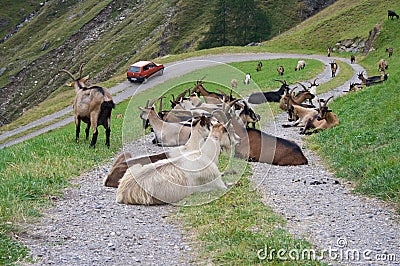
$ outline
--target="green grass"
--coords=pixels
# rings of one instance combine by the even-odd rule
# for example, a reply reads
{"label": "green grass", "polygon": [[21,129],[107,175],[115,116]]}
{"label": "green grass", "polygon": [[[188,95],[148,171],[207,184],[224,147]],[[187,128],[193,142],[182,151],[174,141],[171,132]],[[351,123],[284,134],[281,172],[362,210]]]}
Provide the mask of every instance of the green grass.
{"label": "green grass", "polygon": [[376,44],[377,49],[371,53],[360,62],[367,70],[370,76],[379,74],[377,70],[377,63],[380,58],[386,58],[389,64],[389,78],[384,84],[368,87],[359,92],[339,98],[332,103],[331,108],[338,114],[340,121],[339,126],[312,137],[309,141],[310,145],[324,157],[328,166],[335,172],[336,176],[348,179],[356,184],[356,192],[380,198],[394,204],[395,208],[400,212],[400,129],[400,97],[398,93],[400,86],[400,63],[397,56],[389,59],[384,48],[391,46],[396,50],[400,51],[400,29],[395,21],[386,20],[383,24],[381,35]]}
{"label": "green grass", "polygon": [[[394,57],[389,59],[389,80],[382,84],[338,99],[329,105],[339,117],[341,123],[336,127],[307,138],[308,145],[322,156],[326,164],[337,176],[354,181],[357,192],[384,199],[391,203],[399,210],[400,203],[399,114],[400,60],[396,51],[400,51],[400,29],[396,20],[385,20],[388,7],[398,10],[400,5],[397,1],[362,0],[357,2],[339,1],[319,14],[290,31],[259,47],[224,47],[182,55],[171,56],[162,60],[171,61],[198,55],[232,52],[247,52],[286,51],[302,53],[325,53],[326,46],[342,39],[368,35],[369,30],[378,22],[383,22],[382,32],[375,45],[376,50],[365,57],[358,55],[359,63],[365,67],[370,75],[377,75],[376,64],[380,58],[388,58],[384,50],[388,46],[395,47]],[[143,133],[137,126],[131,131],[121,121],[113,118],[111,150],[104,147],[104,132],[100,132],[96,151],[88,148],[89,142],[74,143],[74,125],[69,125],[20,144],[0,150],[0,264],[8,264],[21,259],[28,251],[12,239],[12,233],[18,231],[18,224],[24,221],[32,221],[40,217],[42,209],[51,205],[50,197],[58,196],[62,188],[68,186],[69,179],[91,169],[117,152],[123,140],[129,140]],[[195,208],[181,208],[179,216],[202,249],[200,257],[216,264],[265,264],[256,258],[256,251],[267,245],[274,248],[308,248],[309,244],[292,239],[282,228],[284,224],[281,218],[262,204],[257,193],[251,190],[248,179],[243,178],[231,191],[217,201]],[[217,72],[203,70],[163,85],[162,90],[151,90],[144,96],[136,95],[133,101],[119,105],[114,113],[127,111],[125,115],[127,126],[138,114],[137,106],[144,104],[144,99],[157,97],[164,92],[177,91],[176,85],[180,84],[185,87],[207,73],[206,86],[212,88],[229,87],[231,78],[251,70],[253,62],[234,65],[242,70],[226,71],[224,78]],[[267,69],[274,69],[270,76],[252,75],[262,89],[276,89],[279,84],[273,80],[276,70],[275,62],[266,62]],[[341,71],[337,78],[319,87],[319,92],[326,91],[340,84],[354,73],[339,61]],[[318,62],[308,70],[310,76],[284,76],[292,82],[313,77],[311,71],[318,72]],[[257,111],[264,117],[276,108],[271,104],[271,111],[269,106],[260,106]],[[314,262],[287,262],[275,260],[268,264],[311,264]],[[237,93],[244,95],[259,88],[250,86]],[[121,134],[127,130],[126,139]]]}

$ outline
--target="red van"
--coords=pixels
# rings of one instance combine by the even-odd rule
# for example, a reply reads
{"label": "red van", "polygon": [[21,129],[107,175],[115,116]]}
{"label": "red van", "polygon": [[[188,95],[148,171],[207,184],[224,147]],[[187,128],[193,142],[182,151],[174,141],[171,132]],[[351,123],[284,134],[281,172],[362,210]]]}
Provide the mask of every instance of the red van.
{"label": "red van", "polygon": [[151,61],[139,61],[129,66],[127,73],[127,79],[132,82],[146,82],[148,78],[156,73],[160,73],[162,76],[164,69],[164,65],[162,64],[157,64]]}

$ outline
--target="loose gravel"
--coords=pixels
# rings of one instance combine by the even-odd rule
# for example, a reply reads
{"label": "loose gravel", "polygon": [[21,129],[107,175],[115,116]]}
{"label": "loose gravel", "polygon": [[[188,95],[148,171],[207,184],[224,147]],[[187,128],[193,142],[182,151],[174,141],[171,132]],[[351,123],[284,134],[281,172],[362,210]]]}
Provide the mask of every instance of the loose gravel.
{"label": "loose gravel", "polygon": [[[115,203],[115,189],[104,187],[102,183],[112,164],[114,159],[110,157],[110,162],[72,180],[72,184],[55,203],[54,207],[46,211],[38,223],[25,225],[24,231],[19,240],[30,249],[30,255],[34,261],[33,265],[197,265],[194,246],[179,223],[170,217],[177,213],[177,208],[171,205],[161,206],[128,206]],[[400,232],[399,217],[388,205],[379,200],[357,195],[351,192],[352,184],[347,181],[335,178],[333,174],[326,169],[318,156],[308,149],[303,149],[310,165],[287,167],[281,167],[258,163],[252,163],[254,175],[251,179],[255,188],[263,194],[263,201],[287,219],[287,230],[296,237],[304,238],[313,243],[316,251],[324,252],[320,258],[332,265],[400,265]],[[274,135],[293,140],[304,147],[304,143],[298,128],[279,128],[286,122],[286,115],[282,114],[276,117],[274,122],[266,126],[265,131]],[[123,148],[137,155],[158,151],[151,144],[150,135]],[[333,95],[336,97],[348,88],[340,87],[320,97]],[[329,71],[327,68],[319,77],[320,83],[329,80]],[[353,65],[355,73],[363,68]]]}

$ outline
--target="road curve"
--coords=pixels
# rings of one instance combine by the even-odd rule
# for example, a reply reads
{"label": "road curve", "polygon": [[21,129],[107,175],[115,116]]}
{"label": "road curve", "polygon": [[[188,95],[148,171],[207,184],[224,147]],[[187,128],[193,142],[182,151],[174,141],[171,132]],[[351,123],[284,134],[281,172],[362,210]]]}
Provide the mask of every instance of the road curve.
{"label": "road curve", "polygon": [[[267,60],[283,58],[294,58],[313,59],[321,61],[327,66],[324,71],[317,76],[320,84],[330,80],[330,70],[328,65],[333,59],[342,61],[350,65],[353,69],[355,74],[366,70],[357,64],[351,64],[349,59],[337,57],[329,57],[318,55],[292,54],[274,53],[244,53],[242,54],[234,54],[212,55],[191,58],[171,63],[165,64],[166,68],[164,75],[151,79],[146,84],[134,84],[128,81],[123,82],[111,88],[110,91],[114,96],[114,101],[117,103],[121,102],[140,92],[165,82],[169,80],[202,68],[228,63],[237,62],[257,60]],[[72,106],[70,106],[50,115],[45,116],[31,123],[11,131],[6,132],[0,135],[0,141],[21,133],[33,128],[70,114],[70,116],[47,126],[15,139],[0,144],[0,148],[8,147],[52,130],[66,125],[73,122]],[[340,95],[344,88],[340,87],[336,91],[334,96]]]}

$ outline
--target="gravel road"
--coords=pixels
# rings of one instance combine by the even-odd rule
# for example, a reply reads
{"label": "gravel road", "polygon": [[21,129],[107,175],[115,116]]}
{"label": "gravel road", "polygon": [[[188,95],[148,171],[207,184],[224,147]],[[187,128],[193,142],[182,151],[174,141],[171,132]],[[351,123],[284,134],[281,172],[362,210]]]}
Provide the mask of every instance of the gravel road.
{"label": "gravel road", "polygon": [[[38,265],[193,265],[196,258],[190,239],[179,224],[172,218],[178,208],[171,206],[162,206],[152,207],[119,205],[115,203],[115,189],[103,187],[102,182],[113,161],[111,157],[109,163],[73,179],[71,187],[64,191],[63,197],[56,199],[54,207],[46,211],[38,223],[26,225],[20,239],[31,251],[31,255]],[[333,265],[400,265],[400,233],[399,216],[386,204],[378,200],[356,195],[351,192],[351,184],[343,180],[337,180],[323,165],[320,159],[312,152],[305,148],[304,153],[309,160],[309,166],[283,167],[257,163],[252,163],[254,173],[252,180],[255,188],[259,189],[264,195],[265,204],[273,207],[276,212],[287,218],[287,228],[293,235],[310,240],[318,250],[332,250],[331,254],[326,254],[322,259]],[[303,146],[302,138],[296,129],[289,128],[283,129],[279,126],[287,121],[283,114],[276,117],[276,120],[265,128],[266,132],[292,140]],[[228,59],[223,56],[215,56],[208,60],[226,62],[278,58],[282,55],[268,54],[244,55]],[[152,137],[148,136],[124,147],[137,155],[155,151],[149,143]],[[331,58],[316,56],[290,55],[295,58],[314,58],[327,63]],[[330,80],[329,68],[319,75],[320,82]],[[348,250],[359,252],[360,258],[345,257]],[[338,96],[345,89],[341,87],[327,94]],[[362,69],[359,65],[352,65],[356,73]],[[379,263],[378,255],[388,261]]]}

